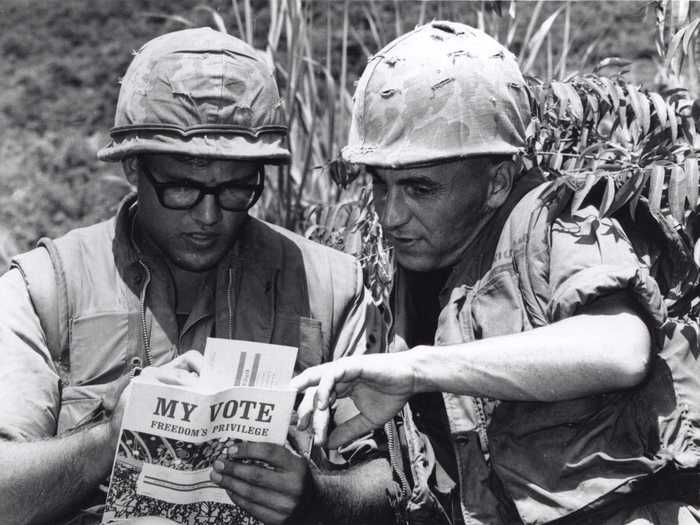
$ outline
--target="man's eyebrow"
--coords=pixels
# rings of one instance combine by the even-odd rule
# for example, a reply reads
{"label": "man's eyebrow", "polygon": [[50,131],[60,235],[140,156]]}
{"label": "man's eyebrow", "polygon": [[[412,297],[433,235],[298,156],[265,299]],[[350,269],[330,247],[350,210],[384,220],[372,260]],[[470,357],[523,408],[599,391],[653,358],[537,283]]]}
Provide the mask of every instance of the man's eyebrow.
{"label": "man's eyebrow", "polygon": [[442,185],[440,183],[428,177],[417,175],[415,176],[409,176],[398,180],[395,182],[399,185],[422,185],[432,187],[438,187]]}
{"label": "man's eyebrow", "polygon": [[[208,186],[199,181],[189,178],[186,173],[181,176],[175,175],[165,172],[155,172],[157,176],[157,181],[164,183],[171,183],[176,184],[180,183],[184,185],[192,184],[195,185],[201,185]],[[223,184],[249,184],[257,180],[259,172],[256,171],[248,175],[222,182],[214,186],[219,186]],[[146,169],[152,174],[154,174],[153,170],[146,165]]]}
{"label": "man's eyebrow", "polygon": [[[413,175],[398,179],[396,182],[397,185],[421,185],[435,188],[440,187],[443,185],[429,177],[418,175]],[[375,179],[379,179],[382,183],[386,180],[371,167],[367,167],[366,172],[370,174]]]}

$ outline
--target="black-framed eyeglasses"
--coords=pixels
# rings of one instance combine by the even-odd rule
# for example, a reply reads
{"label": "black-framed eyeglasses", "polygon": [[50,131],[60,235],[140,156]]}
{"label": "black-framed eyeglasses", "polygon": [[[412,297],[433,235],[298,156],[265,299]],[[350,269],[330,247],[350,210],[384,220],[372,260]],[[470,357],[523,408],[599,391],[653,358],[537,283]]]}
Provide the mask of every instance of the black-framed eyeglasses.
{"label": "black-framed eyeglasses", "polygon": [[160,204],[165,208],[179,210],[192,209],[208,194],[214,195],[219,208],[229,211],[244,211],[250,209],[258,200],[263,190],[264,184],[264,170],[262,166],[258,170],[257,178],[254,184],[237,181],[226,182],[213,186],[209,186],[190,180],[185,180],[173,182],[160,182],[155,179],[150,169],[142,161],[140,165],[143,173],[148,179],[155,191]]}

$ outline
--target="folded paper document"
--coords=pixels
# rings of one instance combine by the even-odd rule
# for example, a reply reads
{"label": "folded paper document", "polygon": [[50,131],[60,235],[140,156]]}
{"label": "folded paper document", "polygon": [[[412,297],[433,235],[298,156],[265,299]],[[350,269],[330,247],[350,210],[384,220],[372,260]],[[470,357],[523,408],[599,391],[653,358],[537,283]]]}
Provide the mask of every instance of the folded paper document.
{"label": "folded paper document", "polygon": [[223,523],[252,525],[260,523],[232,502],[225,491],[210,479],[212,465],[234,441],[245,440],[285,444],[296,393],[288,388],[297,354],[297,348],[243,341],[209,338],[205,350],[205,366],[196,387],[181,387],[152,382],[138,378],[133,382],[122,423],[120,438],[115,457],[103,519],[103,523],[116,523],[120,520],[143,516],[159,516],[181,523]]}

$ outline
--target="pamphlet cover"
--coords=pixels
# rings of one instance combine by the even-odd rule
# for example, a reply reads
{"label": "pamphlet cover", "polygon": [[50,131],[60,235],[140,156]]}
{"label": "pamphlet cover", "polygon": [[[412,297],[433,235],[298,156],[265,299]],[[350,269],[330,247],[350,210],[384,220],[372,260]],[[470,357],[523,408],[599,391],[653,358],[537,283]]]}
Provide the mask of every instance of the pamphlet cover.
{"label": "pamphlet cover", "polygon": [[123,419],[119,442],[115,457],[102,523],[116,523],[120,520],[143,516],[159,516],[187,525],[218,523],[230,525],[256,525],[260,522],[232,503],[226,492],[209,478],[213,463],[235,441],[244,440],[285,444],[296,392],[285,388],[292,376],[296,353],[296,348],[242,341],[209,338],[205,351],[205,367],[196,388],[185,388],[138,380],[133,382]]}

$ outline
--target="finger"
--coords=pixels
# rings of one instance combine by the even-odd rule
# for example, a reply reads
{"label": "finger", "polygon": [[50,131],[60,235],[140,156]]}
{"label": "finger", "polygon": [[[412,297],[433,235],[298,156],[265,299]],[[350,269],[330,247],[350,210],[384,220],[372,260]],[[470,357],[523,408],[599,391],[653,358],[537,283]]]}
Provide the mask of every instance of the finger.
{"label": "finger", "polygon": [[325,444],[328,430],[328,425],[330,418],[330,411],[328,407],[321,409],[317,407],[313,414],[313,425],[314,443],[322,447]]}
{"label": "finger", "polygon": [[[244,487],[245,483],[231,478],[223,477],[215,472],[212,472],[211,479],[225,489],[230,498],[234,503],[257,519],[268,525],[273,525],[282,523],[292,511],[284,512],[270,507],[268,502],[262,503],[258,503],[242,495],[238,491],[248,494],[253,492],[252,487]],[[264,496],[268,496],[268,499],[272,499],[273,494],[269,491],[260,490],[258,487],[256,490],[262,492]]]}
{"label": "finger", "polygon": [[[214,462],[213,469],[225,478],[232,478],[258,488],[272,491],[292,497],[298,498],[302,494],[304,486],[304,477],[302,473],[296,475],[286,471],[282,471],[272,470],[263,466],[252,463],[244,463],[240,461],[234,461],[221,459]],[[266,503],[263,501],[258,501],[258,503]]]}
{"label": "finger", "polygon": [[143,379],[152,378],[156,373],[157,368],[154,366],[147,366],[142,369],[139,375],[134,378],[134,381],[142,381]]}
{"label": "finger", "polygon": [[332,369],[322,376],[317,387],[317,409],[327,409],[330,403],[331,394],[332,394],[336,380],[336,375],[342,375],[342,371],[336,371],[341,365],[338,363],[332,363],[338,365]]}
{"label": "finger", "polygon": [[200,374],[205,362],[204,357],[201,353],[196,350],[189,350],[172,361],[172,365],[178,368],[181,368],[199,375]]}
{"label": "finger", "polygon": [[334,429],[328,439],[328,449],[335,449],[348,443],[368,433],[381,425],[375,425],[362,414],[357,414]]}
{"label": "finger", "polygon": [[298,392],[300,392],[312,386],[316,386],[331,363],[325,363],[308,368],[304,370],[299,374],[293,377],[290,383],[290,387]]}
{"label": "finger", "polygon": [[316,398],[316,388],[311,387],[305,392],[302,400],[297,408],[297,414],[299,419],[296,427],[300,430],[306,430],[311,422],[313,416]]}
{"label": "finger", "polygon": [[196,372],[190,372],[181,368],[178,368],[165,371],[167,370],[162,370],[158,378],[162,383],[182,386],[193,385],[197,383],[199,377]]}
{"label": "finger", "polygon": [[288,470],[297,466],[299,462],[303,462],[303,459],[298,455],[284,446],[270,443],[254,442],[243,441],[229,448],[226,455],[230,459],[253,459],[263,461],[278,469]]}

